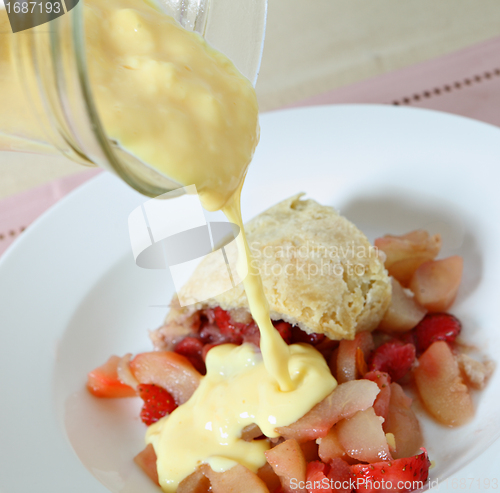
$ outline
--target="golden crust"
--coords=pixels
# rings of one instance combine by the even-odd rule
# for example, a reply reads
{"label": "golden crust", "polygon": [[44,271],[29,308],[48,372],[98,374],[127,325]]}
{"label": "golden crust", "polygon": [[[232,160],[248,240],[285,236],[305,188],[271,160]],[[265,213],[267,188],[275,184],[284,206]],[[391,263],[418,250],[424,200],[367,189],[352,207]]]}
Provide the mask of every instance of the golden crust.
{"label": "golden crust", "polygon": [[[255,264],[259,268],[273,320],[284,320],[308,332],[322,333],[333,339],[353,339],[357,332],[376,328],[389,305],[391,294],[391,284],[386,270],[375,249],[370,244],[364,234],[331,207],[323,206],[312,200],[301,200],[301,193],[277,204],[250,221],[245,228]],[[248,311],[248,304],[243,285],[239,285],[212,299],[183,307],[174,299],[167,323],[182,323],[200,309],[219,306],[226,310]],[[223,271],[218,259],[204,259],[181,291],[182,299],[204,299],[203,293],[224,282],[217,273]]]}

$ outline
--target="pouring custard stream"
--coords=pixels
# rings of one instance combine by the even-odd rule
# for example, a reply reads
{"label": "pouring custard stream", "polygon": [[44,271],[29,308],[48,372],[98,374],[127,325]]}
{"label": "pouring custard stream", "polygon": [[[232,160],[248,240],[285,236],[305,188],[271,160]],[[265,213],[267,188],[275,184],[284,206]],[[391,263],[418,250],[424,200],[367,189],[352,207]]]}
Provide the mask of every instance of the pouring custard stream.
{"label": "pouring custard stream", "polygon": [[[106,133],[148,165],[183,186],[195,184],[203,205],[209,211],[222,210],[228,218],[243,230],[240,208],[240,194],[246,172],[259,139],[258,109],[257,98],[252,84],[240,73],[229,59],[209,46],[198,34],[186,31],[172,18],[160,12],[151,4],[142,0],[85,0],[85,26],[88,64],[93,93]],[[263,355],[266,366],[285,392],[293,387],[287,368],[288,347],[271,324],[267,305],[259,275],[251,265],[246,239],[241,234],[240,249],[248,264],[248,275],[244,282],[252,313],[261,330]]]}
{"label": "pouring custard stream", "polygon": [[[256,95],[252,85],[225,56],[211,48],[199,35],[185,30],[151,3],[144,0],[85,0],[84,8],[87,61],[94,99],[107,135],[152,168],[183,186],[196,185],[203,206],[209,211],[220,210],[241,228],[238,247],[249,269],[244,284],[251,312],[261,332],[261,353],[252,346],[235,347],[230,345],[213,348],[207,357],[207,374],[189,401],[148,429],[147,441],[155,447],[161,487],[167,492],[174,492],[180,482],[202,463],[209,463],[214,470],[223,471],[239,462],[255,472],[265,463],[264,451],[269,447],[268,440],[246,442],[240,438],[243,427],[256,423],[268,437],[277,436],[273,429],[293,423],[330,393],[337,386],[323,358],[315,349],[300,345],[288,346],[272,325],[260,275],[252,264],[241,217],[240,196],[245,176],[259,138],[258,108]],[[6,13],[0,11],[0,24],[7,26]]]}

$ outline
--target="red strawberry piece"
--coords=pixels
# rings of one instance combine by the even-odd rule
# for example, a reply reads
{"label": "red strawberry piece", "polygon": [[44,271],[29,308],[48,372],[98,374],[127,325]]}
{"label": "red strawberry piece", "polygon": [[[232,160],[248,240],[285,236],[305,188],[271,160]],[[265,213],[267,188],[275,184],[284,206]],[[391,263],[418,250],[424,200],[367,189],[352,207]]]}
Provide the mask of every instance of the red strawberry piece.
{"label": "red strawberry piece", "polygon": [[196,370],[202,374],[206,374],[206,368],[202,357],[203,343],[199,338],[188,336],[190,337],[186,337],[177,344],[174,351],[175,352],[184,356],[192,363]]}
{"label": "red strawberry piece", "polygon": [[304,331],[297,326],[293,326],[291,330],[292,330],[292,338],[291,343],[306,343],[315,346],[320,343],[325,339],[325,335],[316,333],[309,334]]}
{"label": "red strawberry piece", "polygon": [[429,346],[434,342],[441,340],[451,343],[454,342],[461,330],[461,323],[457,318],[450,314],[446,313],[428,313],[423,319],[414,329],[417,343],[416,345],[418,354],[424,353]]}
{"label": "red strawberry piece", "polygon": [[217,325],[213,324],[208,324],[203,327],[200,332],[199,335],[201,339],[204,344],[213,344],[215,345],[225,343],[227,339],[223,334],[221,334],[220,330]]}
{"label": "red strawberry piece", "polygon": [[410,330],[412,331],[404,332],[397,338],[401,341],[406,344],[409,343],[414,344],[412,345],[417,346],[417,344],[416,335],[414,330]]}
{"label": "red strawberry piece", "polygon": [[405,344],[397,340],[393,340],[381,345],[372,353],[369,367],[370,371],[377,370],[388,373],[393,381],[399,380],[405,376],[411,368],[415,360],[416,354],[415,346],[410,343]]}
{"label": "red strawberry piece", "polygon": [[332,491],[336,493],[351,493],[353,489],[354,484],[349,464],[343,460],[339,458],[332,458],[329,462],[330,467],[330,471],[328,474],[328,478],[332,487]]}
{"label": "red strawberry piece", "polygon": [[351,466],[351,471],[356,487],[358,493],[390,492],[399,493],[404,493],[413,491],[422,488],[428,478],[430,463],[426,449],[422,449],[424,453],[408,458],[403,458],[391,461],[387,461],[368,464],[358,464]]}
{"label": "red strawberry piece", "polygon": [[274,321],[273,324],[276,329],[280,334],[283,339],[287,344],[291,344],[292,338],[292,328],[291,324],[288,323],[283,321]]}
{"label": "red strawberry piece", "polygon": [[232,319],[231,315],[226,311],[219,307],[215,307],[213,312],[214,314],[215,321],[222,335],[224,335],[226,339],[226,342],[231,342],[237,344],[241,344],[242,340],[242,336],[241,331],[245,326],[245,324],[235,323]]}
{"label": "red strawberry piece", "polygon": [[142,384],[138,386],[138,391],[140,396],[143,400],[144,404],[140,415],[143,422],[148,426],[156,422],[160,419],[174,410],[177,406],[174,399],[170,393],[164,389],[154,384]]}
{"label": "red strawberry piece", "polygon": [[332,490],[330,486],[330,481],[327,476],[329,471],[329,466],[324,463],[320,461],[314,461],[307,464],[306,475],[306,487],[308,493],[332,493]]}

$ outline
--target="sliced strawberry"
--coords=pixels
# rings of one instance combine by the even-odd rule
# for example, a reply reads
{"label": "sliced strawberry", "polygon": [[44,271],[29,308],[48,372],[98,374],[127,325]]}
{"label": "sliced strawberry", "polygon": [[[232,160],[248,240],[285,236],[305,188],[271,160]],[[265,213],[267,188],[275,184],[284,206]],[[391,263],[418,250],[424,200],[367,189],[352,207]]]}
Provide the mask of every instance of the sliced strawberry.
{"label": "sliced strawberry", "polygon": [[283,339],[287,344],[291,344],[292,340],[292,325],[286,322],[282,321],[274,321],[273,324],[276,329],[280,334]]}
{"label": "sliced strawberry", "polygon": [[95,397],[110,398],[117,398],[132,397],[137,395],[135,390],[131,387],[121,382],[118,377],[118,368],[121,358],[113,355],[108,360],[105,364],[91,371],[88,375],[87,388]]}
{"label": "sliced strawberry", "polygon": [[226,337],[221,334],[220,330],[217,325],[215,323],[211,324],[204,325],[200,331],[199,335],[201,339],[204,344],[215,344],[213,345],[221,344],[226,342]]}
{"label": "sliced strawberry", "polygon": [[431,313],[426,315],[422,321],[415,327],[415,334],[417,343],[416,346],[418,354],[425,352],[428,347],[435,341],[443,340],[449,343],[453,343],[461,331],[461,323],[457,318],[450,314],[446,313]]}
{"label": "sliced strawberry", "polygon": [[330,486],[330,481],[327,476],[329,471],[329,466],[324,463],[320,461],[314,461],[307,464],[306,477],[307,493],[332,493],[332,490]]}
{"label": "sliced strawberry", "polygon": [[166,415],[171,413],[177,406],[174,399],[171,394],[164,389],[154,384],[141,384],[138,387],[139,396],[143,399],[144,403],[140,416],[142,421],[148,426],[156,422]]}
{"label": "sliced strawberry", "polygon": [[359,493],[389,492],[400,493],[410,492],[422,488],[428,478],[430,463],[426,450],[422,449],[423,453],[412,457],[369,464],[358,464],[351,466],[351,472],[357,487],[356,490]]}
{"label": "sliced strawberry", "polygon": [[206,373],[206,369],[202,355],[202,351],[204,346],[203,342],[199,339],[195,337],[184,337],[175,347],[175,352],[184,356],[191,362],[197,371],[204,375]]}
{"label": "sliced strawberry", "polygon": [[244,324],[235,323],[232,319],[230,314],[226,311],[219,307],[215,307],[213,311],[214,315],[215,321],[222,335],[227,338],[227,342],[232,342],[236,344],[241,344],[243,339],[242,337],[241,330],[244,326]]}
{"label": "sliced strawberry", "polygon": [[328,478],[333,488],[331,489],[336,493],[352,493],[352,488],[353,482],[349,464],[343,460],[339,458],[334,458],[329,462],[330,470],[328,474]]}
{"label": "sliced strawberry", "polygon": [[397,340],[393,340],[379,346],[372,354],[369,367],[371,371],[378,370],[389,374],[392,380],[397,381],[404,377],[411,368],[415,360],[416,354],[415,346],[410,343],[405,344]]}
{"label": "sliced strawberry", "polygon": [[301,329],[297,326],[293,326],[291,330],[292,334],[291,343],[306,343],[315,346],[321,343],[325,339],[325,335],[316,333],[309,334]]}

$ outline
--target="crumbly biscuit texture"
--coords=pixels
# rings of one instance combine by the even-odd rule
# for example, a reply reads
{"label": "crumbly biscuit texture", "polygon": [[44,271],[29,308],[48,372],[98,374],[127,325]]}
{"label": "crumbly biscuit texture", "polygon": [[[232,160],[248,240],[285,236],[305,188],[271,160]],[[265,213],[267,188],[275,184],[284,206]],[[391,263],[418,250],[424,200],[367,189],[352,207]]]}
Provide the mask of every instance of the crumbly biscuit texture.
{"label": "crumbly biscuit texture", "polygon": [[[254,262],[258,265],[273,320],[284,320],[310,333],[322,333],[335,340],[354,338],[357,332],[375,330],[390,303],[391,286],[387,272],[375,249],[360,230],[331,207],[321,205],[313,200],[303,200],[300,193],[277,204],[253,219],[245,227]],[[248,311],[248,303],[242,282],[240,284],[216,297],[203,302],[181,307],[175,297],[166,323],[182,324],[187,321],[200,309],[219,306],[226,310]],[[224,272],[224,265],[219,265],[221,259],[208,259],[203,260],[181,292],[183,299],[203,299],[205,291],[224,286],[219,272]]]}

